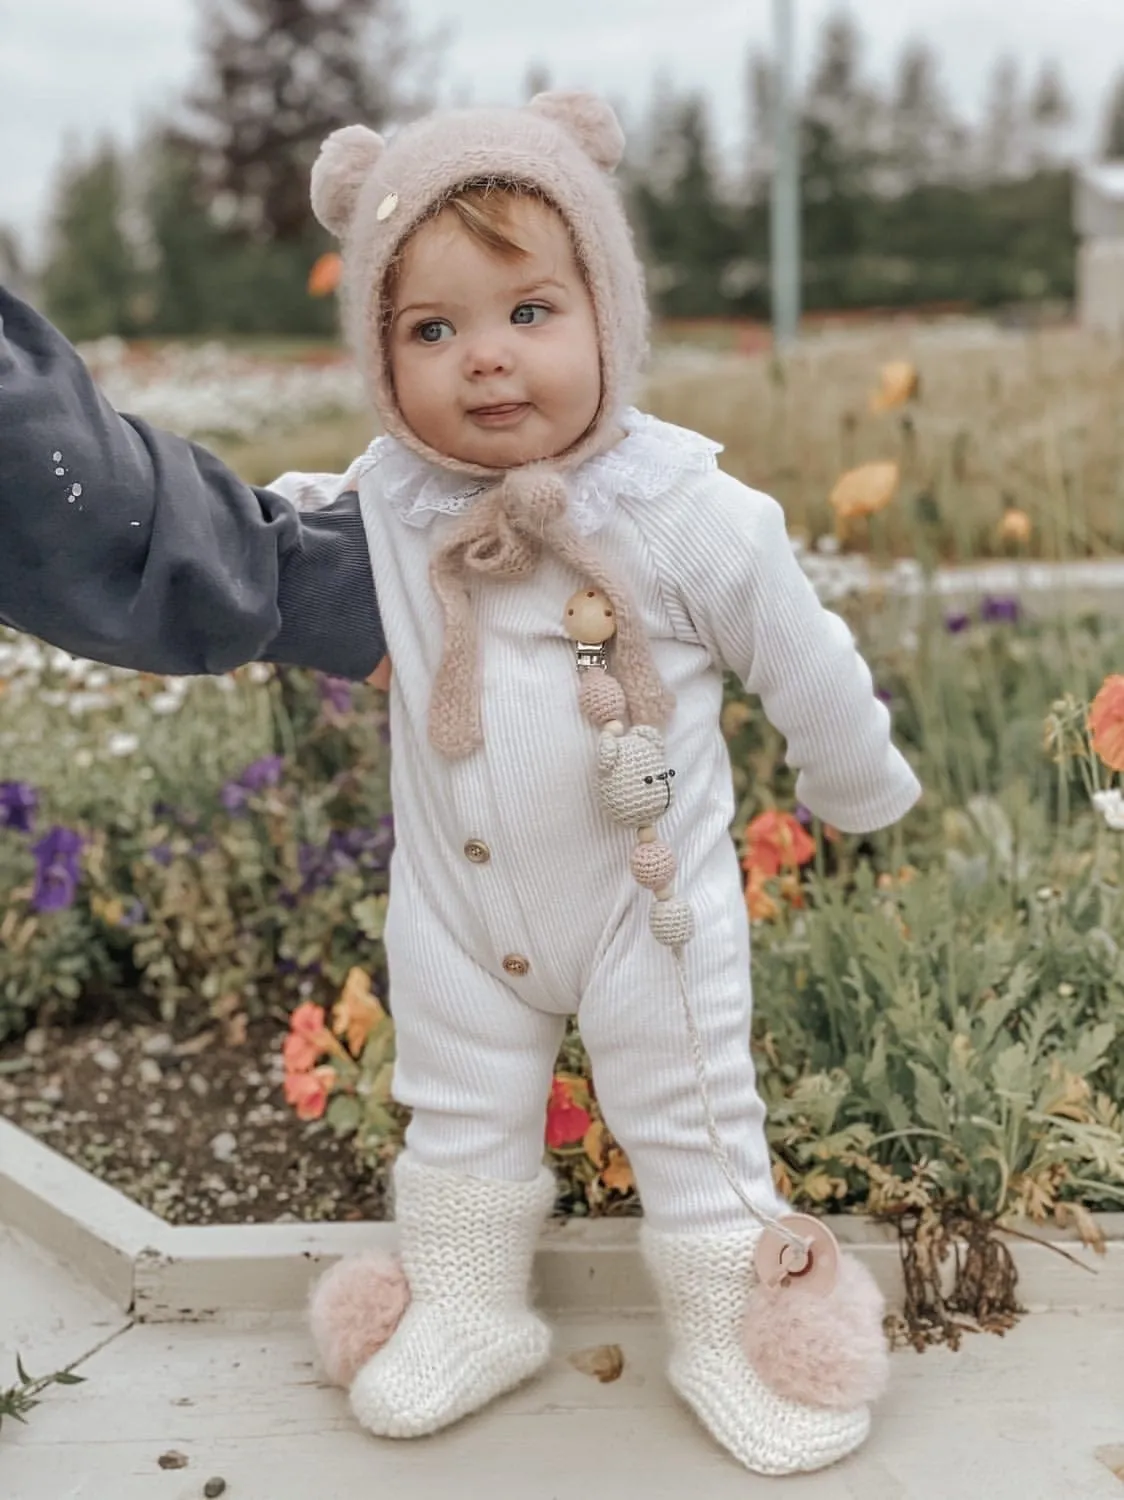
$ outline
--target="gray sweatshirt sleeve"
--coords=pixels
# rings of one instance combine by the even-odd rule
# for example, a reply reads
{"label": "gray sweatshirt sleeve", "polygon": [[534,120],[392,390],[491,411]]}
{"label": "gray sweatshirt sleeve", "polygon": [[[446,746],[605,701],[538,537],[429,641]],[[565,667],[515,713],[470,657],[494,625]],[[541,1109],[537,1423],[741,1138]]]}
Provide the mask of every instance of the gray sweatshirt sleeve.
{"label": "gray sweatshirt sleeve", "polygon": [[161,674],[219,674],[256,658],[311,667],[358,681],[369,675],[385,652],[364,528],[354,491],[315,513],[302,514],[282,496],[244,483],[209,451],[133,417],[116,414],[98,390],[74,348],[42,317],[0,285],[0,621],[82,657]]}

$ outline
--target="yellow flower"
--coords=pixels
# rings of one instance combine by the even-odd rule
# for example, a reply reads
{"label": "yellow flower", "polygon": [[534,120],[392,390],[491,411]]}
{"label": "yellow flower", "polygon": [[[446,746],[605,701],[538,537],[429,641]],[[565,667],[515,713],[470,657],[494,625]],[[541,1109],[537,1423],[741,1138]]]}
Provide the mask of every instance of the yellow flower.
{"label": "yellow flower", "polygon": [[582,1142],[584,1152],[591,1162],[599,1168],[603,1163],[607,1132],[604,1123],[599,1119],[594,1119],[587,1130]]}
{"label": "yellow flower", "polygon": [[774,921],[780,916],[780,907],[766,889],[766,876],[759,866],[753,865],[749,870],[745,891],[745,898],[749,916],[752,921]]}
{"label": "yellow flower", "polygon": [[358,1057],[372,1030],[386,1019],[386,1012],[371,990],[370,978],[360,967],[353,967],[349,972],[339,999],[333,1009],[333,1030],[336,1036],[346,1036],[347,1046],[353,1057]]}
{"label": "yellow flower", "polygon": [[890,504],[896,496],[900,480],[900,467],[895,461],[880,461],[866,464],[848,471],[838,479],[829,498],[839,520],[848,520],[877,513]]}
{"label": "yellow flower", "polygon": [[1033,528],[1030,517],[1023,511],[1014,507],[1008,507],[997,527],[997,535],[999,540],[1004,542],[1025,543],[1030,540]]}
{"label": "yellow flower", "polygon": [[877,414],[903,406],[919,395],[920,387],[920,377],[916,366],[908,361],[895,361],[885,365],[880,372],[880,386],[870,397],[870,411]]}
{"label": "yellow flower", "polygon": [[629,1162],[623,1151],[618,1147],[610,1148],[608,1164],[600,1174],[603,1185],[610,1190],[624,1194],[635,1188],[635,1179]]}

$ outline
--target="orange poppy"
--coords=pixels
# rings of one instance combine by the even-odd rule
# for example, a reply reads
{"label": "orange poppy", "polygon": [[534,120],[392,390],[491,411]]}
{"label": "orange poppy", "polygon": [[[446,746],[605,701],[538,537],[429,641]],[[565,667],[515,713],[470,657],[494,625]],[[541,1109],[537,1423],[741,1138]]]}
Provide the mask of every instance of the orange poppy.
{"label": "orange poppy", "polygon": [[1033,528],[1030,517],[1023,511],[1015,507],[1008,507],[997,527],[997,536],[1002,541],[1018,543],[1025,543],[1030,540]]}
{"label": "orange poppy", "polygon": [[295,1072],[287,1074],[284,1083],[285,1101],[294,1107],[300,1120],[309,1121],[321,1118],[324,1113],[329,1095],[337,1080],[334,1070],[328,1066],[323,1066],[308,1072]]}
{"label": "orange poppy", "polygon": [[337,288],[341,280],[342,262],[340,255],[335,252],[327,252],[319,257],[313,265],[308,276],[307,291],[312,297],[322,297],[332,294]]}
{"label": "orange poppy", "polygon": [[917,367],[908,361],[895,361],[884,365],[880,373],[880,385],[870,398],[871,413],[877,414],[903,406],[920,393],[920,378]]}
{"label": "orange poppy", "polygon": [[886,508],[896,496],[900,480],[900,467],[894,460],[869,463],[847,471],[839,478],[831,492],[829,500],[840,521],[872,515]]}
{"label": "orange poppy", "polygon": [[816,844],[793,814],[772,810],[759,815],[748,824],[745,834],[746,849],[742,867],[751,872],[756,869],[769,878],[777,876],[784,867],[799,868],[815,857]]}
{"label": "orange poppy", "polygon": [[1090,707],[1088,721],[1093,749],[1105,765],[1115,771],[1124,772],[1124,675],[1116,674],[1107,677]]}
{"label": "orange poppy", "polygon": [[568,1084],[565,1080],[554,1078],[547,1108],[546,1131],[546,1143],[552,1150],[584,1140],[592,1122],[591,1114],[574,1101]]}

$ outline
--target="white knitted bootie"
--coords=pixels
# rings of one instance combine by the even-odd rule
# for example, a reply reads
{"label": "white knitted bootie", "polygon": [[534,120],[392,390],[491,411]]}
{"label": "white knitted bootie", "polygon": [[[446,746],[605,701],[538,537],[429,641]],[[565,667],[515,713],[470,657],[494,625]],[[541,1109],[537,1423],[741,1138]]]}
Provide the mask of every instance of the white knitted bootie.
{"label": "white knitted bootie", "polygon": [[350,1387],[351,1406],[360,1424],[378,1436],[406,1438],[432,1433],[474,1411],[534,1374],[550,1356],[551,1330],[527,1305],[533,1255],[542,1223],[555,1198],[555,1179],[545,1168],[529,1183],[476,1178],[422,1164],[407,1151],[399,1157],[394,1172],[395,1204],[402,1264],[410,1290],[410,1303],[390,1341],[361,1368]]}
{"label": "white knitted bootie", "polygon": [[672,1345],[668,1373],[669,1381],[720,1444],[747,1468],[764,1476],[817,1470],[841,1459],[862,1444],[870,1429],[870,1414],[866,1405],[841,1410],[794,1401],[771,1391],[751,1365],[742,1345],[748,1297],[757,1282],[753,1258],[760,1230],[713,1235],[658,1232],[644,1225],[641,1243],[664,1310]]}

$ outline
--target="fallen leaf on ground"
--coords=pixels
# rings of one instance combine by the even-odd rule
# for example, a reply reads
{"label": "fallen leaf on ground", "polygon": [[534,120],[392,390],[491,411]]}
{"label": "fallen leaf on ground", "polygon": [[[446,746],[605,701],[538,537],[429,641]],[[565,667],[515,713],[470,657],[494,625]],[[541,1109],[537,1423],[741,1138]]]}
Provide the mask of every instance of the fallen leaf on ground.
{"label": "fallen leaf on ground", "polygon": [[1124,1483],[1124,1444],[1102,1446],[1095,1450],[1095,1457],[1119,1479]]}
{"label": "fallen leaf on ground", "polygon": [[609,1383],[619,1378],[624,1368],[624,1356],[620,1346],[614,1344],[599,1346],[575,1352],[569,1356],[569,1362],[578,1370],[597,1379],[602,1383]]}

